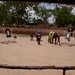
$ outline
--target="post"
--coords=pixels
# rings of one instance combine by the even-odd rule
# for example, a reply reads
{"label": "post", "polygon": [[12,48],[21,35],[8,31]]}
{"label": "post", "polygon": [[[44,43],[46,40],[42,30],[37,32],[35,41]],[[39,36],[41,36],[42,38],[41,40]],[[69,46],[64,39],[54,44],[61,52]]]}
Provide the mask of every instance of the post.
{"label": "post", "polygon": [[63,71],[63,75],[65,75],[66,70],[64,68]]}
{"label": "post", "polygon": [[73,37],[75,37],[74,34],[74,30],[73,33]]}

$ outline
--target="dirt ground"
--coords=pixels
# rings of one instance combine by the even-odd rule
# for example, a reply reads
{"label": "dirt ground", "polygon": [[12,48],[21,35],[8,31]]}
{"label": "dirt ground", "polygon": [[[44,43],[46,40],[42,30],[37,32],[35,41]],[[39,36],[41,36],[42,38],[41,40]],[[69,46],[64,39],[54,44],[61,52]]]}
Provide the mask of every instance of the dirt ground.
{"label": "dirt ground", "polygon": [[[7,44],[5,43],[0,43],[0,64],[14,65],[19,66],[17,65],[22,66],[54,66],[52,65],[57,66],[75,66],[75,45],[73,46],[69,46],[69,44],[75,44],[75,38],[73,37],[71,37],[71,41],[69,42],[64,38],[66,37],[62,37],[60,38],[61,40],[61,45],[60,47],[57,43],[57,45],[48,43],[48,36],[42,36],[41,46],[40,44],[39,46],[36,41],[36,40],[35,36],[32,42],[30,39],[30,36],[28,35],[14,34],[13,33],[11,38],[7,39],[5,34],[0,34],[0,40],[1,42],[9,40],[13,41],[17,41],[15,43],[11,43],[11,42]],[[34,70],[13,69],[8,69],[0,68],[0,75],[63,75],[63,71],[62,70],[54,69]],[[75,70],[68,70],[67,72],[66,70],[66,75],[75,75]],[[12,38],[16,35],[17,36],[16,40],[15,38]],[[68,44],[63,44],[63,43],[67,43]]]}

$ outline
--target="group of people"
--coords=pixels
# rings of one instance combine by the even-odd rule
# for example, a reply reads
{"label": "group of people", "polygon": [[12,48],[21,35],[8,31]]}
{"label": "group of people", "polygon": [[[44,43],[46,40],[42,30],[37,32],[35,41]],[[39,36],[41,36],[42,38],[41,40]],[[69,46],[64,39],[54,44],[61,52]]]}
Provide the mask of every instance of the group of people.
{"label": "group of people", "polygon": [[[51,31],[48,36],[48,41],[49,43],[53,43],[55,38],[55,46],[58,42],[61,47],[60,40],[60,35],[57,33],[53,31]],[[42,32],[43,31],[39,30],[34,33],[32,32],[30,35],[32,41],[33,39],[34,35],[36,38],[37,43],[40,45],[40,43],[42,36]]]}
{"label": "group of people", "polygon": [[42,35],[42,31],[40,30],[39,30],[34,33],[33,31],[30,35],[31,39],[32,42],[34,35],[36,38],[36,42],[37,40],[38,45],[40,45],[40,43]]}
{"label": "group of people", "polygon": [[[49,35],[48,36],[48,42],[53,44],[54,42],[55,44],[55,46],[58,42],[61,47],[60,40],[60,34],[57,33],[53,31],[50,31]],[[35,32],[30,33],[31,40],[32,42],[34,35],[36,38],[36,40],[37,42],[39,46],[41,41],[42,35],[42,31],[40,30],[38,30]],[[6,32],[6,37],[11,37],[11,30],[7,28],[6,27],[5,34]],[[72,34],[68,33],[67,32],[66,39],[68,39],[68,41],[70,41],[70,37],[71,35]],[[15,36],[14,38],[16,38]],[[54,41],[54,40],[55,40],[56,41]]]}

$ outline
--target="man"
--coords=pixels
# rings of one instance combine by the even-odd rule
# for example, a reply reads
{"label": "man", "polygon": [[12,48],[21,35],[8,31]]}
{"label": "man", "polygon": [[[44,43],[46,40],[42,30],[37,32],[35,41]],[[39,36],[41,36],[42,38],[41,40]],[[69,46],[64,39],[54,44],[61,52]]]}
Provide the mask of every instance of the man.
{"label": "man", "polygon": [[6,32],[6,37],[11,37],[11,30],[7,28],[6,27],[5,34]]}
{"label": "man", "polygon": [[31,42],[33,39],[34,35],[33,31],[31,34],[30,32]]}
{"label": "man", "polygon": [[40,46],[41,36],[38,32],[37,37],[37,41]]}

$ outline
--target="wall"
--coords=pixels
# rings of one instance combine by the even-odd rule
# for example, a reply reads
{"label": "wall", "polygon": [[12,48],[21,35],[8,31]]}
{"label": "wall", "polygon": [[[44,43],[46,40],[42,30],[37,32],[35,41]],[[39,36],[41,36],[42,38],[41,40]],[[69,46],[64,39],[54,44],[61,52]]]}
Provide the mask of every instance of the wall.
{"label": "wall", "polygon": [[[48,35],[50,31],[53,31],[59,33],[60,35],[64,35],[64,29],[61,28],[59,30],[58,28],[40,28],[40,27],[0,27],[0,33],[3,33],[3,30],[7,28],[10,28],[12,30],[12,33],[19,33],[19,34],[21,33],[21,34],[30,34],[31,32],[36,32],[38,29],[42,31],[43,35]],[[74,31],[75,32],[75,31]],[[75,33],[74,34],[75,34]]]}

